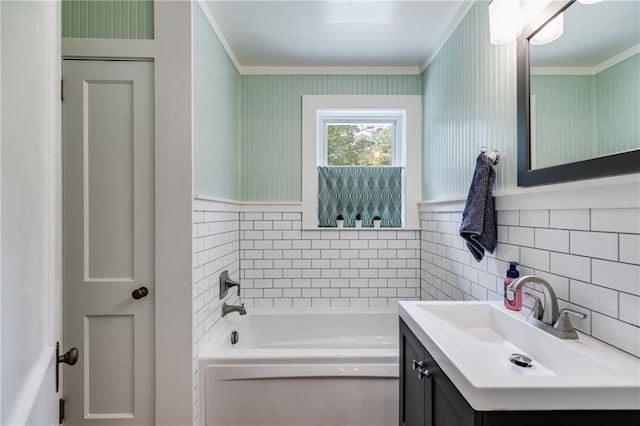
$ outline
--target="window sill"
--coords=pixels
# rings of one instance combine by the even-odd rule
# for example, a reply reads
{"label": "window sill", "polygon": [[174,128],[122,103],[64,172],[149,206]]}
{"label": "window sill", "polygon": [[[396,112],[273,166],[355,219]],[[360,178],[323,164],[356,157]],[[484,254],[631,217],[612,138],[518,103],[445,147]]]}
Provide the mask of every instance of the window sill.
{"label": "window sill", "polygon": [[359,228],[353,227],[345,227],[341,228],[333,227],[303,227],[302,230],[305,231],[345,231],[370,232],[374,232],[379,231],[383,232],[396,231],[419,231],[422,229],[418,227],[382,227],[378,228],[364,227]]}

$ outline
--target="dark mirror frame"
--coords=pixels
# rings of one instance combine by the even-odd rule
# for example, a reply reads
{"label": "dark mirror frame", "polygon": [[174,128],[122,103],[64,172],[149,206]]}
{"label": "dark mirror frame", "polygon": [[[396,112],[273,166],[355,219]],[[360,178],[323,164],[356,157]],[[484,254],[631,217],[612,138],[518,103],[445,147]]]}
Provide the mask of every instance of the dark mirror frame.
{"label": "dark mirror frame", "polygon": [[530,141],[530,69],[529,40],[548,22],[573,4],[575,0],[569,1],[554,1],[543,11],[536,20],[524,28],[522,34],[517,40],[517,150],[518,186],[532,186],[579,180],[640,172],[640,149],[551,167],[536,169],[531,170]]}

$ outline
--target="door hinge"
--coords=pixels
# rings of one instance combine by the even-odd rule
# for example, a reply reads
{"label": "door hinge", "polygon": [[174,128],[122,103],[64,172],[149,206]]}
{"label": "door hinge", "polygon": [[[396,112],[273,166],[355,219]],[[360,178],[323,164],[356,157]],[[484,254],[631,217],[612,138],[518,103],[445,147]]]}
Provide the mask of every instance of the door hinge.
{"label": "door hinge", "polygon": [[65,416],[65,400],[61,398],[60,400],[59,398],[59,424],[63,424]]}
{"label": "door hinge", "polygon": [[61,80],[61,91],[60,95],[61,97],[61,101],[64,101],[65,95],[65,81],[63,80]]}

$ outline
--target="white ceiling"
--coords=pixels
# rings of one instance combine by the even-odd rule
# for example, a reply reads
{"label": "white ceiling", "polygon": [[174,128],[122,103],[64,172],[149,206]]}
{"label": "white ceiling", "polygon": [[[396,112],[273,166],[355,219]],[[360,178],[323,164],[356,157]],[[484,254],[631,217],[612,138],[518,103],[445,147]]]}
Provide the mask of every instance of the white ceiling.
{"label": "white ceiling", "polygon": [[314,67],[318,66],[383,67],[420,67],[440,44],[470,5],[470,0],[273,0],[251,1],[209,0],[205,1],[240,67]]}
{"label": "white ceiling", "polygon": [[560,38],[548,44],[543,45],[531,46],[531,65],[537,67],[594,67],[630,48],[640,43],[640,0],[609,0],[599,3],[586,5],[577,2],[571,5],[564,13],[564,33]]}

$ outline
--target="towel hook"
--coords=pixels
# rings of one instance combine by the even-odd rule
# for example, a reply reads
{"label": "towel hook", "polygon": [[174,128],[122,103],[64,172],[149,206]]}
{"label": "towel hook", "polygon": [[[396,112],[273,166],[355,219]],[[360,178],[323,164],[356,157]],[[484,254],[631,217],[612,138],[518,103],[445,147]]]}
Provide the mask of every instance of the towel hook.
{"label": "towel hook", "polygon": [[[496,150],[492,150],[492,152],[487,155],[487,156],[492,163],[492,164],[497,165],[499,162],[500,156],[500,152]],[[487,149],[484,145],[480,148],[480,152],[486,155]]]}

